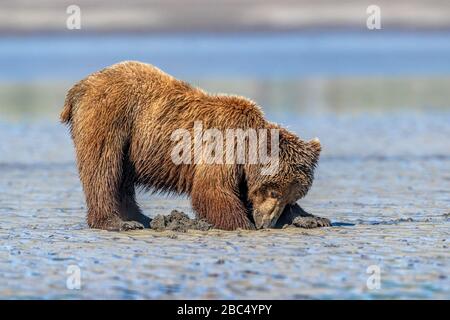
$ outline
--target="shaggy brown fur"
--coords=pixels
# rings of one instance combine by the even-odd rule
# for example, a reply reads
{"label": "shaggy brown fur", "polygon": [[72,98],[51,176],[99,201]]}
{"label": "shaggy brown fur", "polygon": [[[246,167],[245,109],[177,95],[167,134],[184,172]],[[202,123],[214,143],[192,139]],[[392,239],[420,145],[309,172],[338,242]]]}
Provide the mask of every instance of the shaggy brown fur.
{"label": "shaggy brown fur", "polygon": [[149,225],[149,219],[142,214],[135,200],[135,186],[141,186],[150,190],[190,195],[193,208],[199,216],[205,218],[217,228],[232,230],[238,228],[254,228],[251,211],[262,212],[279,200],[278,205],[284,206],[295,201],[305,195],[313,180],[313,171],[320,152],[320,143],[316,140],[306,142],[284,129],[280,128],[280,162],[278,174],[270,176],[260,175],[260,165],[173,164],[171,153],[174,143],[170,138],[173,131],[182,128],[192,131],[194,121],[202,121],[204,129],[215,128],[222,130],[229,128],[279,128],[277,125],[267,122],[258,106],[253,102],[241,97],[222,95],[211,95],[174,78],[153,66],[137,62],[122,62],[95,73],[77,83],[69,90],[61,116],[61,121],[70,125],[71,132],[75,147],[79,174],[85,194],[88,210],[87,222],[90,227],[114,230],[134,229]]}

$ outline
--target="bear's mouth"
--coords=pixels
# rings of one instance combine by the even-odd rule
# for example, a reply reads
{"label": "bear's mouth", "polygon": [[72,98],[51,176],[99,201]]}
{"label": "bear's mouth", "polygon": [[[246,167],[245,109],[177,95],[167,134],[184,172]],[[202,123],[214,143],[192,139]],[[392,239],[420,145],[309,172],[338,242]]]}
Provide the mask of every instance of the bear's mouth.
{"label": "bear's mouth", "polygon": [[283,207],[279,202],[270,213],[266,214],[260,214],[260,213],[256,208],[253,212],[253,218],[256,229],[260,229],[273,228],[277,225],[276,224],[284,209],[284,205]]}

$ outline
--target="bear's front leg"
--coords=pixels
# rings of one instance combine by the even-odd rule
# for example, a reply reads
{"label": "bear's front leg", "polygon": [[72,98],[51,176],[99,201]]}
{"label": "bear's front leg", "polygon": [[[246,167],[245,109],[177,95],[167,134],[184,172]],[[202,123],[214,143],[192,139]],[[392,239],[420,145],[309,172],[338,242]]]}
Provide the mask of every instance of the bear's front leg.
{"label": "bear's front leg", "polygon": [[216,228],[225,230],[248,229],[255,229],[254,225],[248,218],[248,210],[240,198],[239,189],[239,180],[233,172],[233,169],[226,165],[221,166],[211,165],[208,167],[198,168],[194,178],[194,181],[191,193],[191,198],[192,206],[199,218],[204,218]]}
{"label": "bear's front leg", "polygon": [[292,204],[287,204],[276,224],[275,228],[282,228],[285,226],[292,226],[304,228],[308,228],[331,227],[331,222],[329,219],[316,216],[306,212],[296,203]]}

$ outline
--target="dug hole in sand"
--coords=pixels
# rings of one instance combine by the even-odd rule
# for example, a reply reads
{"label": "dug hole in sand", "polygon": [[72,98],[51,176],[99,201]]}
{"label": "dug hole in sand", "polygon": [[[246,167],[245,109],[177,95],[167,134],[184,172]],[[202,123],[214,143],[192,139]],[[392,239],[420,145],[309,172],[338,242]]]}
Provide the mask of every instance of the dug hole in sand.
{"label": "dug hole in sand", "polygon": [[[174,210],[168,215],[158,215],[150,222],[150,228],[157,231],[163,231],[167,230],[181,232],[186,232],[190,230],[207,231],[213,229],[213,225],[209,223],[204,219],[191,218],[183,212]],[[284,211],[277,223],[276,227],[277,229],[284,228],[306,228],[308,229],[322,227],[330,227],[331,223],[329,219],[319,217],[306,213],[300,206],[296,205]]]}

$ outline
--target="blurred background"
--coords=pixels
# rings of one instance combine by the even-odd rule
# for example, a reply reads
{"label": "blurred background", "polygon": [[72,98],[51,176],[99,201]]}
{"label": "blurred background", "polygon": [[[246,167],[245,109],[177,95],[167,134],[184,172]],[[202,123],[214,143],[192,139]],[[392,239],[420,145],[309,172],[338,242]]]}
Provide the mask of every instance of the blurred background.
{"label": "blurred background", "polygon": [[[357,0],[341,1],[321,0],[317,1],[293,0],[271,1],[244,0],[128,1],[34,1],[0,1],[0,116],[7,120],[54,115],[63,102],[65,92],[73,82],[96,70],[123,60],[138,60],[151,63],[172,74],[212,91],[235,93],[251,97],[263,106],[266,111],[304,113],[381,112],[396,110],[420,111],[447,110],[450,103],[450,11],[450,2],[443,0],[375,1],[381,11],[381,30],[369,30],[365,24],[369,16],[365,9],[374,1]],[[65,25],[71,14],[65,11],[73,3],[81,9],[80,29],[70,30]]]}
{"label": "blurred background", "polygon": [[[450,284],[445,270],[449,270],[450,141],[450,1],[446,0],[177,0],[129,0],[125,1],[63,0],[0,0],[0,217],[0,239],[5,257],[0,259],[0,297],[113,298],[343,298],[449,298]],[[229,233],[226,246],[220,238],[199,236],[199,240],[186,236],[180,241],[143,233],[141,238],[119,233],[112,242],[109,234],[87,229],[84,219],[86,210],[68,130],[58,122],[65,94],[75,82],[93,72],[123,60],[138,60],[152,64],[173,75],[209,91],[245,95],[261,105],[268,118],[290,128],[305,139],[320,137],[323,149],[313,188],[300,203],[307,211],[353,227],[338,227],[308,235],[282,231],[274,237],[260,232],[244,238]],[[166,214],[175,208],[192,214],[188,200],[139,195],[142,208],[147,215]],[[65,268],[68,263],[80,263],[87,278],[85,290],[74,292],[65,287]],[[367,291],[365,270],[370,263],[380,265],[385,279],[381,291]],[[370,4],[380,8],[381,30],[367,28]],[[71,4],[80,9],[80,29],[69,29],[75,13]],[[216,262],[223,257],[227,260],[220,268]]]}

